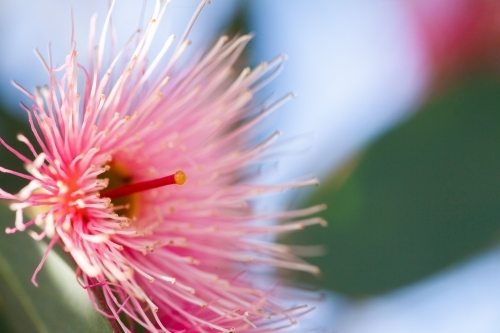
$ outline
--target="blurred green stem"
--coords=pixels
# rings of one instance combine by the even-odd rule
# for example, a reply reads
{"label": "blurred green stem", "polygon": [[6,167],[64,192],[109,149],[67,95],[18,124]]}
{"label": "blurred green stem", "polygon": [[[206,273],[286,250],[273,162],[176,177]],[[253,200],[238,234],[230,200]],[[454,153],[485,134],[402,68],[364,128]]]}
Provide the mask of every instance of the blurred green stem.
{"label": "blurred green stem", "polygon": [[5,259],[0,252],[0,275],[2,275],[9,286],[11,290],[17,297],[29,318],[40,333],[49,333],[47,328],[38,314],[33,303],[32,303],[30,298],[25,292],[16,277],[12,272],[8,263]]}

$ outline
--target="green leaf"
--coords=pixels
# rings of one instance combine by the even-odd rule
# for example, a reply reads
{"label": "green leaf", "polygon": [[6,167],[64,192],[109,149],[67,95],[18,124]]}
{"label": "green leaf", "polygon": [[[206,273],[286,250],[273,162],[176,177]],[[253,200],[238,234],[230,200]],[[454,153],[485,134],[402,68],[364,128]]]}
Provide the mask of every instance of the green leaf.
{"label": "green leaf", "polygon": [[324,276],[318,281],[310,280],[322,286],[354,296],[380,293],[415,281],[438,271],[496,243],[500,234],[500,81],[483,77],[463,83],[431,101],[414,118],[380,139],[362,155],[360,163],[339,188],[335,177],[324,183],[309,204],[326,203],[329,208],[321,215],[330,223],[327,229],[311,228],[290,237],[285,241],[327,244],[328,255],[310,260],[321,267]]}
{"label": "green leaf", "polygon": [[[35,147],[37,147],[37,143],[27,120],[23,121],[17,118],[3,109],[0,104],[0,137],[9,145],[25,156],[32,156],[27,146],[16,139],[16,136],[21,133],[25,135]],[[13,154],[1,145],[0,146],[0,156],[1,166],[5,168],[17,171],[24,172],[23,166],[23,162]],[[14,176],[4,173],[0,173],[0,188],[6,191],[12,192],[16,192],[23,187],[26,181]]]}
{"label": "green leaf", "polygon": [[[2,305],[0,318],[4,318],[12,332],[65,333],[69,332],[94,333],[112,332],[109,322],[95,311],[89,300],[87,293],[77,282],[74,271],[52,250],[37,277],[38,288],[31,283],[31,278],[41,258],[46,246],[43,242],[36,242],[24,232],[8,235],[1,231],[0,236],[0,297]],[[14,219],[14,214],[4,205],[0,205],[0,226],[4,229],[8,226],[12,226]]]}

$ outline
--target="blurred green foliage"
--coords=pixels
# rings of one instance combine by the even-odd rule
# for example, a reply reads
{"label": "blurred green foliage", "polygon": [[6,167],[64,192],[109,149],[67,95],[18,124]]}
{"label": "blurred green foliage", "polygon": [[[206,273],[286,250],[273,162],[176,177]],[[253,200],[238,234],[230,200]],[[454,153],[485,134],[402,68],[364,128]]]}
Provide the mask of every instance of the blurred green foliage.
{"label": "blurred green foliage", "polygon": [[[32,156],[25,144],[19,142],[16,138],[17,134],[22,134],[25,136],[37,147],[35,139],[29,126],[26,115],[21,113],[22,111],[20,107],[18,112],[27,119],[22,119],[16,117],[4,110],[0,109],[0,138],[4,140],[9,145],[26,156]],[[17,171],[24,172],[22,161],[16,157],[10,152],[2,146],[0,144],[0,165],[5,168]],[[26,184],[26,181],[17,179],[18,178],[8,174],[0,173],[0,188],[11,193],[16,192]]]}
{"label": "blurred green foliage", "polygon": [[[53,251],[49,256],[44,266],[37,276],[38,288],[31,283],[31,278],[41,259],[42,253],[42,244],[31,239],[26,232],[8,235],[1,231],[0,241],[0,332],[10,332],[65,333],[69,332],[82,333],[101,333],[112,332],[107,320],[95,311],[90,303],[86,292],[76,283],[75,274]],[[14,219],[14,214],[4,205],[0,205],[0,226],[4,231],[7,226],[12,226]]]}
{"label": "blurred green foliage", "polygon": [[329,207],[322,215],[329,223],[328,229],[312,228],[288,237],[284,242],[311,244],[325,244],[328,248],[328,255],[308,260],[322,268],[323,276],[319,279],[304,277],[307,281],[352,296],[360,296],[380,293],[421,279],[497,242],[500,235],[500,151],[500,81],[496,78],[481,76],[461,83],[430,101],[409,121],[384,136],[367,148],[353,172],[339,185],[338,173],[321,186],[308,204],[326,203]]}

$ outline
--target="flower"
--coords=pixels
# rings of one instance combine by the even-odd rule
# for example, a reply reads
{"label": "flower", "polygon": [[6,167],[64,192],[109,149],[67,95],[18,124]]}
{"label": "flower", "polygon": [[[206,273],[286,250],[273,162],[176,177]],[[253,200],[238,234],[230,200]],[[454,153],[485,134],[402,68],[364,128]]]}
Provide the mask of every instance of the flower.
{"label": "flower", "polygon": [[[50,77],[50,84],[33,94],[16,85],[35,101],[32,108],[25,107],[39,150],[24,135],[17,138],[26,144],[33,155],[31,159],[22,155],[0,139],[2,144],[26,164],[27,175],[0,167],[0,171],[28,180],[29,184],[15,195],[0,189],[0,198],[12,200],[11,209],[16,211],[15,228],[6,229],[9,234],[37,224],[43,232],[28,231],[34,239],[50,238],[47,250],[33,276],[33,283],[48,253],[56,243],[60,243],[76,262],[79,281],[88,291],[95,308],[126,332],[133,330],[134,322],[153,332],[246,332],[257,332],[293,324],[289,310],[272,297],[272,288],[265,290],[254,281],[257,273],[253,266],[265,265],[317,273],[319,269],[300,260],[286,246],[263,241],[262,235],[276,235],[316,224],[325,224],[322,219],[308,216],[323,209],[322,205],[300,210],[257,214],[251,206],[252,200],[260,195],[315,184],[315,179],[292,182],[284,185],[258,185],[243,175],[270,153],[278,132],[258,145],[250,145],[249,133],[264,117],[291,98],[290,93],[266,108],[252,102],[252,97],[279,69],[284,56],[234,75],[231,68],[252,36],[222,37],[200,58],[180,67],[178,63],[189,44],[187,38],[192,22],[173,51],[174,36],[168,37],[158,55],[148,63],[150,47],[169,2],[157,1],[153,14],[144,32],[139,32],[107,62],[105,43],[114,1],[108,14],[98,45],[94,47],[95,17],[91,27],[88,67],[79,64],[76,44],[73,39],[65,63],[57,68],[38,54]],[[36,214],[26,223],[22,216],[26,209]],[[205,4],[203,0],[193,17],[192,23]],[[270,220],[283,222],[269,225]]]}

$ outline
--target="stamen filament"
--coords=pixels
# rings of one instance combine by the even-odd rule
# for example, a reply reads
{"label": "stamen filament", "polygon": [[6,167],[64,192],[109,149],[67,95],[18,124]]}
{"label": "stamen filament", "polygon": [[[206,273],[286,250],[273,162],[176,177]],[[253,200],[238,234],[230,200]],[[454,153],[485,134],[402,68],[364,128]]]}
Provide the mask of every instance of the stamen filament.
{"label": "stamen filament", "polygon": [[168,185],[176,184],[181,185],[186,181],[186,174],[182,171],[178,171],[173,174],[168,176],[152,180],[132,184],[124,185],[124,186],[108,190],[101,193],[101,197],[107,197],[111,199],[128,195],[135,193],[144,191]]}

